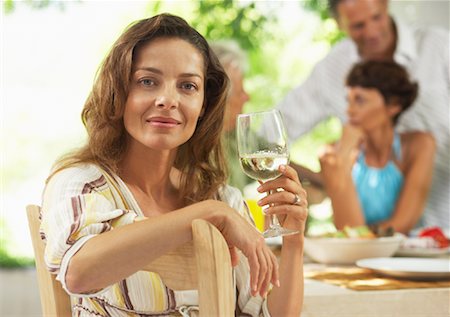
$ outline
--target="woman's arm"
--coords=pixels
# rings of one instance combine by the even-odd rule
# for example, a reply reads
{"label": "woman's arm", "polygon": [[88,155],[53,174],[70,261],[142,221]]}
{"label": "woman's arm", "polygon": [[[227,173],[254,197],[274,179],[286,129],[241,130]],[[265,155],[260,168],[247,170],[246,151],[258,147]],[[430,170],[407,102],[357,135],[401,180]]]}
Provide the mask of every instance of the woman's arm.
{"label": "woman's arm", "polygon": [[380,224],[383,228],[392,226],[398,232],[408,233],[413,228],[420,218],[423,211],[428,193],[431,183],[436,145],[434,139],[431,134],[421,132],[407,133],[402,140],[406,144],[403,159],[406,165],[404,175],[404,184],[398,200],[392,218]]}
{"label": "woman's arm", "polygon": [[[147,264],[161,255],[191,240],[191,222],[195,219],[204,219],[210,222],[220,230],[230,246],[239,248],[249,260],[251,275],[251,280],[254,290],[253,294],[264,292],[266,286],[271,280],[274,284],[278,278],[276,260],[273,254],[266,246],[260,234],[242,217],[225,203],[213,200],[208,200],[159,216],[153,217],[114,229],[98,235],[86,242],[72,258],[67,271],[66,280],[68,289],[74,293],[83,293],[103,288],[127,277],[139,270]],[[267,269],[270,264],[271,270]]]}
{"label": "woman's arm", "polygon": [[327,145],[319,156],[319,160],[321,165],[321,173],[326,191],[331,200],[333,209],[333,220],[336,227],[341,230],[344,226],[357,226],[364,225],[365,221],[362,209],[360,205],[357,192],[352,178],[351,171],[358,154],[358,148],[363,138],[362,131],[356,127],[349,125],[345,125],[343,129],[342,137],[336,146]]}
{"label": "woman's arm", "polygon": [[291,162],[290,165],[294,168],[301,179],[303,184],[304,184],[305,180],[306,180],[315,186],[322,188],[323,186],[323,181],[320,173],[316,172],[313,171],[304,166]]}
{"label": "woman's arm", "polygon": [[[307,216],[307,202],[306,193],[301,185],[296,172],[292,167],[287,166],[279,169],[284,176],[263,184],[257,189],[261,192],[268,192],[280,188],[284,190],[280,192],[275,192],[260,200],[259,205],[270,205],[266,212],[268,215],[277,215],[283,227],[299,231],[301,233],[283,237],[283,243],[280,262],[280,286],[272,289],[268,297],[268,306],[271,316],[299,316],[302,308],[303,298],[303,251],[304,233]],[[296,194],[300,199],[299,204],[293,204]]]}
{"label": "woman's arm", "polygon": [[357,226],[364,225],[365,221],[361,207],[358,199],[358,195],[352,178],[351,171],[352,164],[348,160],[348,158],[344,158],[336,154],[336,152],[328,150],[327,152],[322,154],[320,158],[321,169],[322,177],[324,181],[326,191],[331,200],[333,211],[333,220],[335,225],[338,229],[342,229],[345,226]]}

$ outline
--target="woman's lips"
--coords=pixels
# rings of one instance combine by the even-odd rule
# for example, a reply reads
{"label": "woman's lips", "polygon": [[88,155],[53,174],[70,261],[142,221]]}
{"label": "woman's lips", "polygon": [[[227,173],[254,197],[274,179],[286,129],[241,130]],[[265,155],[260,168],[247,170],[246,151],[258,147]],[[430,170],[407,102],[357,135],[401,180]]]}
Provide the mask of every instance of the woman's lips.
{"label": "woman's lips", "polygon": [[174,127],[182,123],[179,122],[179,121],[172,118],[158,117],[154,117],[146,120],[151,126],[159,127],[163,127],[168,128]]}

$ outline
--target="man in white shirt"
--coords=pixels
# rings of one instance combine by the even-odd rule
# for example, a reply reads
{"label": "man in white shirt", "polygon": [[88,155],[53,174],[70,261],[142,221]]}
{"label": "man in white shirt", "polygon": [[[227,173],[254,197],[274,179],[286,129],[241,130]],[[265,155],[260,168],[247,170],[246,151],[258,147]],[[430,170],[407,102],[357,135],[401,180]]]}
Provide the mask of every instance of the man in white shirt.
{"label": "man in white shirt", "polygon": [[[421,225],[426,226],[440,226],[450,234],[450,121],[449,111],[450,93],[449,33],[443,30],[430,28],[413,28],[391,18],[388,12],[388,0],[330,0],[330,8],[340,28],[349,36],[335,45],[326,57],[318,63],[304,83],[290,91],[278,107],[283,114],[289,136],[293,141],[310,130],[319,122],[331,116],[336,116],[346,122],[345,77],[353,64],[362,60],[373,59],[384,59],[393,60],[404,66],[419,84],[419,96],[413,107],[402,116],[398,125],[399,130],[420,130],[432,132],[436,140],[437,150],[432,184]],[[312,177],[305,168],[297,167],[301,176]],[[320,182],[320,178],[315,178],[314,180]]]}

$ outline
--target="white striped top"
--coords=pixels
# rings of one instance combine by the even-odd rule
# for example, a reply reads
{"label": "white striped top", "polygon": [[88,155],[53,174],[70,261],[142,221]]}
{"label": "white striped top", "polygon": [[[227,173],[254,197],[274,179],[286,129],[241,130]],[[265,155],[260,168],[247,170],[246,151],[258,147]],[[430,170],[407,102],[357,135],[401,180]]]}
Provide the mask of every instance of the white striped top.
{"label": "white striped top", "polygon": [[[396,21],[398,40],[394,56],[395,61],[403,66],[409,71],[411,78],[419,83],[419,94],[415,104],[401,116],[397,128],[400,131],[422,130],[432,132],[437,142],[437,151],[431,188],[421,225],[428,226],[437,225],[450,232],[450,78],[449,55],[449,32],[442,29],[417,27],[412,27]],[[331,116],[336,116],[342,121],[346,121],[346,99],[345,78],[354,63],[362,61],[357,51],[357,47],[351,39],[347,38],[335,45],[326,57],[315,66],[310,75],[301,85],[291,90],[277,107],[282,113],[290,140],[294,140],[311,129],[319,122]]]}
{"label": "white striped top", "polygon": [[[139,271],[125,279],[91,294],[73,294],[67,290],[65,277],[70,259],[88,240],[99,234],[144,218],[143,214],[133,196],[124,183],[117,175],[112,177],[93,164],[81,165],[63,170],[52,177],[46,187],[43,198],[41,231],[42,237],[46,240],[45,261],[50,271],[55,273],[65,289],[71,296],[73,316],[178,316],[183,307],[198,306],[198,294],[196,290],[188,291],[174,291],[165,286],[157,274],[143,271]],[[250,295],[250,283],[249,268],[245,257],[241,255],[239,265],[234,268],[237,288],[237,316],[269,316],[266,301],[259,296],[254,297]],[[226,202],[249,221],[253,221],[239,191],[232,187],[226,186],[220,192],[221,199]]]}

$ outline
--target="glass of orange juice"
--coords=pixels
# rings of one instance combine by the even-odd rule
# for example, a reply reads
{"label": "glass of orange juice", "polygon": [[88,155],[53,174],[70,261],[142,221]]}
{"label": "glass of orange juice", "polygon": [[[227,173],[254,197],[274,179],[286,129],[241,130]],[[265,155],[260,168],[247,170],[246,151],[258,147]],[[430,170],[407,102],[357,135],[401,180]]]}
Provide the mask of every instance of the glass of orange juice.
{"label": "glass of orange juice", "polygon": [[257,204],[257,200],[255,199],[246,199],[246,202],[252,215],[255,222],[255,225],[257,229],[261,232],[265,231],[264,230],[264,214],[261,207]]}

